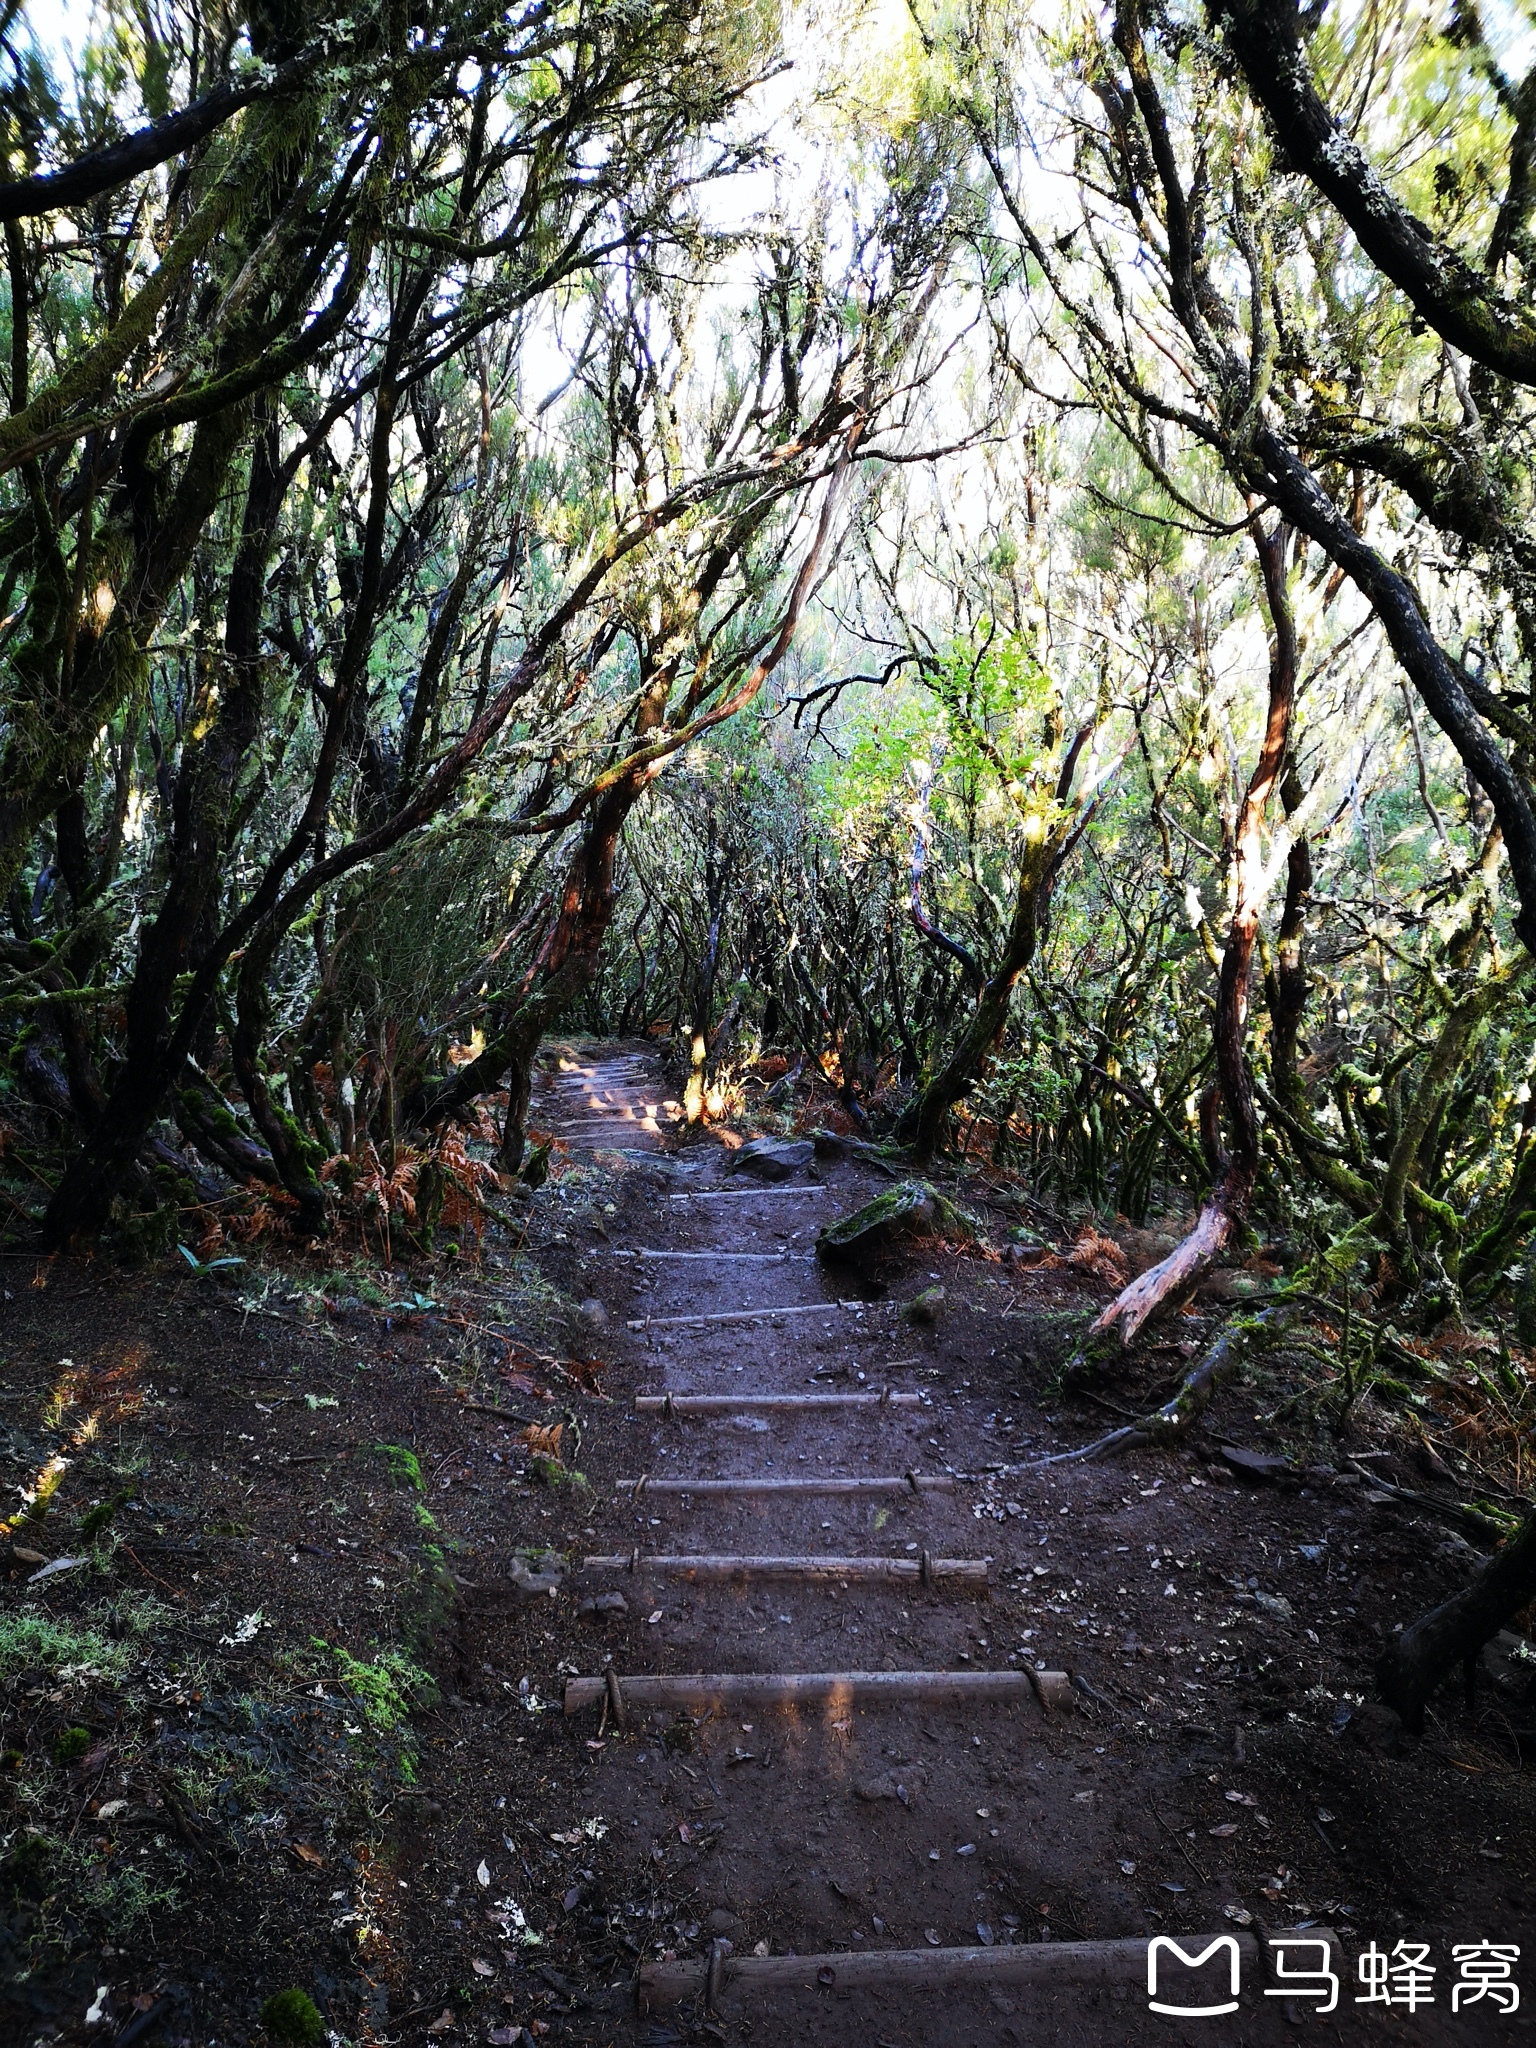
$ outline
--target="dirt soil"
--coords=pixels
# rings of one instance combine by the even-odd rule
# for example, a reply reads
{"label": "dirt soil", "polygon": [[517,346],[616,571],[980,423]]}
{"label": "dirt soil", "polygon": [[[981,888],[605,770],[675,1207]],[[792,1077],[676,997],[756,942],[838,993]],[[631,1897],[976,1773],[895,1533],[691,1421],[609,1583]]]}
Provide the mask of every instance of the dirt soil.
{"label": "dirt soil", "polygon": [[[1054,1372],[1110,1286],[1086,1264],[1007,1265],[982,1248],[926,1239],[857,1271],[817,1263],[815,1232],[889,1185],[854,1157],[812,1162],[775,1187],[732,1174],[721,1134],[679,1146],[650,1050],[555,1047],[540,1105],[565,1140],[521,1224],[452,1264],[310,1252],[201,1272],[0,1255],[7,1505],[56,1483],[48,1511],[22,1523],[1,1614],[0,2039],[184,2048],[263,2041],[262,2001],[299,1986],[345,2043],[855,2042],[877,2048],[1000,2042],[1257,2044],[1301,2037],[1434,2043],[1526,2038],[1536,2006],[1536,1804],[1508,1689],[1443,1695],[1418,1742],[1370,1703],[1370,1668],[1390,1632],[1466,1577],[1469,1547],[1352,1471],[1316,1464],[1255,1484],[1232,1473],[1219,1446],[1276,1448],[1262,1382],[1229,1386],[1188,1449],[1054,1468],[1030,1462],[1098,1435],[1115,1417],[1054,1389]],[[1356,2006],[1298,2022],[1250,1981],[1238,2016],[1189,2023],[1148,2015],[1145,1986],[1060,1992],[818,1984],[636,2012],[637,1966],[709,1950],[816,1956],[1287,1927],[1311,1920],[1340,1930],[1350,1961],[1369,1944],[1428,1943],[1436,2003],[1413,2011]],[[1081,1682],[1064,1715],[1022,1701],[629,1716],[560,1711],[565,1678],[618,1673],[1065,1670]],[[644,1560],[698,1554],[921,1557],[989,1559],[985,1588],[823,1579],[688,1583]],[[889,1386],[922,1394],[918,1407],[637,1416],[634,1394],[840,1392]],[[953,1476],[948,1492],[631,1496],[617,1480],[904,1475]],[[1165,1395],[1225,1309],[1177,1316],[1105,1398],[1136,1412]],[[1520,1943],[1521,2009],[1451,2011],[1452,1943]],[[904,1303],[938,1285],[937,1322],[910,1320]],[[960,1184],[996,1246],[1007,1221]],[[1367,1401],[1350,1448],[1373,1440]]]}

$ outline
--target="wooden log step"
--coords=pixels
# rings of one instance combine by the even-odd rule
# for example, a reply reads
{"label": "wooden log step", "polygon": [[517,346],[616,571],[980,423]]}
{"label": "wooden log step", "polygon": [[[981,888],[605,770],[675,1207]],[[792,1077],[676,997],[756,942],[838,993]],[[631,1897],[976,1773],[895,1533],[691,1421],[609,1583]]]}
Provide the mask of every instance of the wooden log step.
{"label": "wooden log step", "polygon": [[629,1319],[627,1326],[633,1332],[651,1328],[761,1320],[813,1314],[832,1316],[840,1311],[863,1310],[864,1302],[838,1301],[778,1306],[772,1304],[720,1312],[679,1314]]}
{"label": "wooden log step", "polygon": [[[713,2010],[721,1992],[815,1990],[844,1992],[899,1984],[926,1988],[1015,1987],[1045,1991],[1134,1984],[1176,2009],[1192,2007],[1196,1987],[1221,2010],[1229,2006],[1231,1954],[1225,1943],[1235,1942],[1239,1973],[1258,2004],[1267,1960],[1255,1934],[1226,1927],[1220,1933],[1159,1937],[1156,1979],[1151,1979],[1150,1937],[1076,1942],[1028,1942],[1003,1946],[845,1951],[799,1956],[726,1955],[723,1944],[713,1944],[708,1957],[641,1963],[636,1988],[641,2014],[702,1996],[706,2010]],[[1317,1944],[1327,1945],[1327,1966],[1337,1975],[1346,1971],[1339,1938],[1331,1929],[1312,1924],[1295,1934],[1286,1965],[1292,1974],[1324,1968]],[[1218,1945],[1204,1975],[1192,1979],[1182,1958],[1198,1957]],[[1164,1940],[1176,1941],[1180,1955],[1160,1946]],[[1271,1930],[1272,1942],[1291,1930]]]}
{"label": "wooden log step", "polygon": [[636,1395],[636,1413],[657,1413],[663,1416],[771,1411],[824,1411],[828,1409],[910,1407],[922,1405],[928,1397],[916,1392],[898,1392],[887,1387],[879,1390],[827,1394],[779,1393],[744,1395],[684,1394]]}
{"label": "wooden log step", "polygon": [[934,1557],[926,1550],[912,1557],[800,1555],[796,1556],[742,1555],[642,1555],[636,1550],[627,1555],[591,1555],[582,1560],[586,1569],[638,1571],[702,1582],[728,1582],[749,1578],[801,1579],[813,1582],[852,1580],[909,1580],[928,1585],[944,1579],[986,1583],[990,1561]]}
{"label": "wooden log step", "polygon": [[607,1255],[613,1259],[670,1262],[679,1261],[740,1262],[781,1264],[794,1260],[812,1261],[815,1255],[812,1251],[762,1253],[717,1251],[678,1251],[647,1249],[613,1249]]}
{"label": "wooden log step", "polygon": [[753,1476],[733,1479],[656,1479],[647,1474],[637,1479],[620,1479],[614,1482],[617,1491],[632,1491],[637,1496],[694,1494],[719,1497],[759,1494],[836,1495],[909,1491],[913,1493],[954,1491],[956,1482],[950,1475],[926,1475],[911,1471],[903,1474],[873,1477],[815,1477],[784,1479]]}
{"label": "wooden log step", "polygon": [[757,1185],[751,1188],[735,1189],[703,1189],[671,1194],[669,1200],[679,1202],[698,1200],[731,1199],[742,1200],[781,1197],[811,1197],[831,1192],[825,1185],[816,1184],[808,1186],[773,1186]]}
{"label": "wooden log step", "polygon": [[602,1677],[568,1679],[563,1698],[567,1717],[596,1704],[618,1686],[625,1709],[729,1709],[783,1705],[822,1705],[839,1714],[848,1708],[911,1700],[1016,1703],[1025,1701],[1056,1707],[1072,1705],[1071,1679],[1064,1673],[1017,1670],[702,1674],[620,1677],[611,1669]]}

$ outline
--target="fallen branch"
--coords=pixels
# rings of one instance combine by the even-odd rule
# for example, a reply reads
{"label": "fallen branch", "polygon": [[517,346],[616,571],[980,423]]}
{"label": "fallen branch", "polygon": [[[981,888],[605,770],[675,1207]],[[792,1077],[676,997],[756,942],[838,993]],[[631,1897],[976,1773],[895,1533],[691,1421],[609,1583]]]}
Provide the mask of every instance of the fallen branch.
{"label": "fallen branch", "polygon": [[1233,1204],[1225,1196],[1205,1202],[1193,1228],[1169,1255],[1128,1284],[1089,1326],[1088,1338],[1099,1337],[1118,1325],[1121,1348],[1128,1346],[1145,1322],[1162,1304],[1184,1293],[1211,1268],[1230,1238],[1236,1219]]}
{"label": "fallen branch", "polygon": [[1375,1488],[1412,1507],[1427,1512],[1467,1530],[1485,1544],[1496,1545],[1504,1541],[1506,1531],[1493,1519],[1462,1503],[1440,1502],[1432,1497],[1399,1487],[1352,1456],[1349,1464]]}

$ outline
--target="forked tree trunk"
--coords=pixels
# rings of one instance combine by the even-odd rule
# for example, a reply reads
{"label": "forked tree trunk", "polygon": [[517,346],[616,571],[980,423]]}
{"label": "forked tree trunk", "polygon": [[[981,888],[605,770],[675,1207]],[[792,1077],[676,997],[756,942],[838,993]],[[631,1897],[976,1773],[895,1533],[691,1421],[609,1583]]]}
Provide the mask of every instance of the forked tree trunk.
{"label": "forked tree trunk", "polygon": [[[1092,802],[1071,822],[1026,843],[1022,853],[1013,916],[1001,958],[992,973],[985,978],[968,950],[934,926],[922,908],[921,886],[928,836],[925,785],[924,803],[918,821],[911,876],[911,905],[914,924],[924,937],[957,960],[977,984],[974,1008],[947,1060],[906,1107],[894,1128],[897,1141],[911,1146],[920,1161],[930,1160],[941,1142],[952,1110],[980,1081],[1006,1027],[1014,988],[1033,960],[1056,877],[1086,826]],[[1054,794],[1059,807],[1070,797],[1081,756],[1093,728],[1083,726],[1068,750]]]}
{"label": "forked tree trunk", "polygon": [[1254,535],[1273,631],[1270,656],[1268,713],[1263,743],[1239,812],[1234,839],[1234,906],[1219,975],[1214,1035],[1219,1101],[1230,1136],[1230,1151],[1223,1154],[1214,1116],[1204,1132],[1216,1179],[1192,1230],[1169,1256],[1128,1285],[1092,1324],[1090,1338],[1117,1328],[1125,1346],[1160,1306],[1184,1293],[1220,1256],[1249,1207],[1260,1161],[1259,1131],[1245,1042],[1251,975],[1264,883],[1263,826],[1270,797],[1281,776],[1287,753],[1297,674],[1296,636],[1285,578],[1285,552],[1290,530],[1279,520],[1268,534],[1256,522]]}

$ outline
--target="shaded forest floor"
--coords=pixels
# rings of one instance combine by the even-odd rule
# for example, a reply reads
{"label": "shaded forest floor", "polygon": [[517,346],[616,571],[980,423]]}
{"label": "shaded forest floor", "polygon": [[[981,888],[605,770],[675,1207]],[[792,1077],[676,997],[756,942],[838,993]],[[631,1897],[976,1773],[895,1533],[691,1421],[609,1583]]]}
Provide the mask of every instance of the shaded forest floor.
{"label": "shaded forest floor", "polygon": [[[1419,1742],[1371,1703],[1371,1667],[1390,1631],[1463,1580],[1475,1556],[1461,1537],[1363,1475],[1354,1457],[1408,1492],[1417,1486],[1396,1412],[1363,1398],[1344,1441],[1271,1417],[1291,1383],[1274,1355],[1224,1392],[1187,1449],[1043,1471],[1008,1470],[1101,1433],[1104,1406],[1061,1394],[1053,1376],[1114,1273],[1116,1251],[1090,1233],[1029,1264],[930,1239],[857,1280],[825,1275],[808,1253],[817,1227],[885,1185],[854,1158],[815,1166],[791,1196],[725,1179],[730,1132],[668,1154],[562,1148],[524,1223],[456,1261],[260,1250],[218,1271],[0,1256],[6,1488],[57,1491],[20,1530],[1,1609],[4,2038],[30,2042],[255,2043],[266,1997],[303,1987],[346,2041],[549,2043],[783,2038],[896,2043],[1141,2040],[1143,1996],[802,1998],[636,2018],[631,1982],[642,1959],[702,1953],[712,1936],[778,1953],[1127,1936],[1318,1919],[1364,1942],[1428,1941],[1442,1972],[1436,2010],[1389,2017],[1382,2038],[1480,2040],[1527,2024],[1447,2013],[1451,1942],[1499,1939],[1536,1939],[1535,1708],[1515,1638],[1493,1651],[1474,1701],[1443,1693]],[[611,1660],[620,1672],[1059,1667],[1085,1681],[1070,1721],[993,1708],[872,1709],[833,1726],[779,1715],[610,1727],[559,1711],[563,1679]],[[629,1550],[990,1556],[989,1590],[685,1586],[656,1574],[588,1574],[580,1558]],[[705,1503],[616,1493],[616,1477],[805,1472],[963,1474],[953,1493]],[[637,1417],[633,1392],[856,1387],[920,1390],[922,1407],[834,1419]],[[1168,1321],[1107,1398],[1136,1412],[1162,1397],[1229,1307],[1211,1299]],[[1264,2008],[1189,2039],[1285,2038]],[[956,1188],[1002,1243],[1010,1225],[976,1175]],[[901,1304],[940,1284],[937,1323],[907,1321]],[[686,1326],[663,1319],[747,1307],[759,1321]],[[618,1589],[626,1611],[583,1615],[582,1601]],[[1279,1473],[1256,1470],[1243,1451],[1290,1454]]]}

